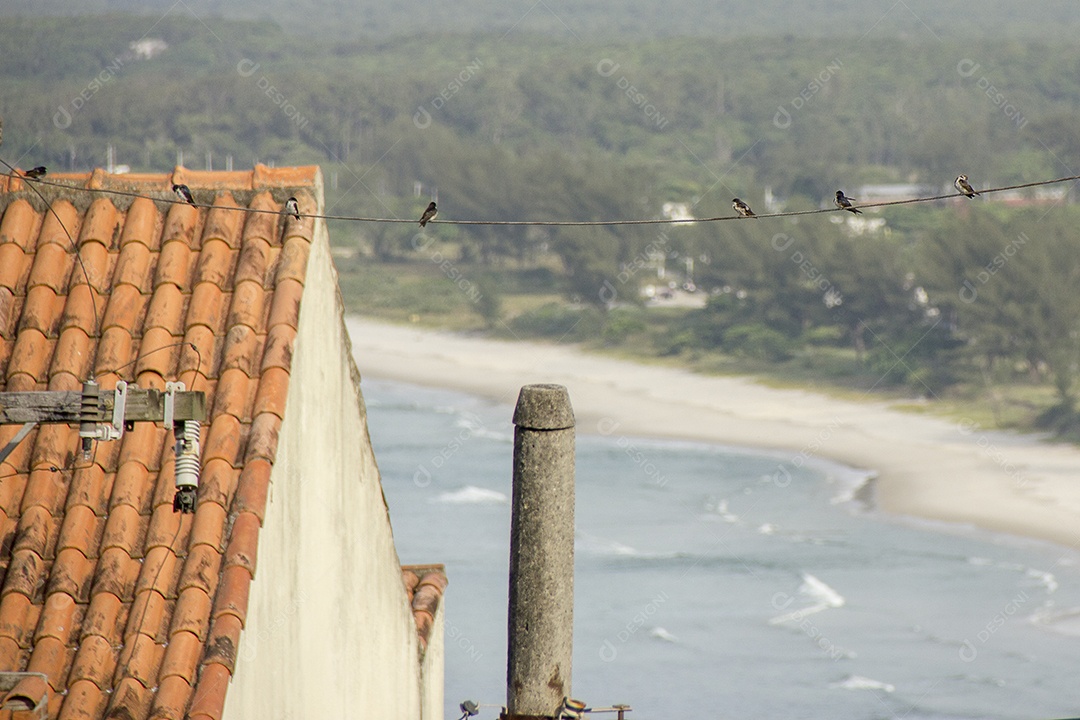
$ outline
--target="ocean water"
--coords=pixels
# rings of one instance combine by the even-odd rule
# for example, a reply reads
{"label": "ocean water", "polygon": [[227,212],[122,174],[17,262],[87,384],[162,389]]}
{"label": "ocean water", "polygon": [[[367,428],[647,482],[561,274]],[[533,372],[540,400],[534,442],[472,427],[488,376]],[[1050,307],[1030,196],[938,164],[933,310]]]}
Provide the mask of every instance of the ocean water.
{"label": "ocean water", "polygon": [[[1080,555],[1074,550],[963,527],[885,516],[864,503],[867,477],[840,466],[815,462],[787,477],[775,472],[784,455],[624,436],[615,427],[607,436],[577,435],[573,694],[593,706],[631,705],[630,718],[807,718],[837,720],[952,718],[1055,718],[1080,716]],[[398,553],[403,563],[444,562],[450,581],[446,594],[446,718],[459,718],[458,703],[468,698],[484,704],[480,718],[495,718],[505,700],[507,582],[513,407],[454,392],[364,379],[371,434],[390,511]]]}

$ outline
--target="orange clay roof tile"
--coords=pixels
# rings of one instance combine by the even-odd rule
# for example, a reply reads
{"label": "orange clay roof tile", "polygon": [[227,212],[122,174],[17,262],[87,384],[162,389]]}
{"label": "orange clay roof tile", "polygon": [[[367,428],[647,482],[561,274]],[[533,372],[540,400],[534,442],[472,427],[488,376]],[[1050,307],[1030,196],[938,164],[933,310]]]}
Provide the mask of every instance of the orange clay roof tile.
{"label": "orange clay roof tile", "polygon": [[233,508],[236,513],[248,512],[255,515],[261,524],[263,520],[270,486],[271,463],[265,459],[257,458],[248,460],[239,475]]}
{"label": "orange clay roof tile", "polygon": [[197,588],[205,595],[209,597],[215,592],[219,579],[222,561],[222,552],[211,546],[204,544],[191,546],[188,552],[181,575],[178,589],[181,593],[181,600],[183,600],[182,593],[189,588]]}
{"label": "orange clay roof tile", "polygon": [[191,633],[202,641],[206,638],[209,626],[212,603],[210,596],[200,587],[187,587],[181,591],[173,612],[171,625],[169,631],[171,636],[181,632]]}
{"label": "orange clay roof tile", "polygon": [[[204,464],[199,491],[199,505],[212,504],[220,505],[223,509],[231,506],[235,495],[240,472],[229,463],[220,459],[215,459]],[[208,542],[212,544],[213,538],[223,532],[209,533],[201,529],[193,529],[191,541],[192,545],[202,542]],[[245,508],[237,507],[239,511]],[[218,548],[223,551],[224,547]]]}
{"label": "orange clay roof tile", "polygon": [[95,561],[88,558],[78,549],[68,548],[59,550],[53,564],[46,593],[68,593],[80,603],[88,602],[90,598],[90,590],[95,568]]}
{"label": "orange clay roof tile", "polygon": [[271,256],[271,245],[268,240],[260,237],[249,237],[246,234],[239,256],[236,270],[235,281],[237,285],[246,281],[253,281],[261,287],[265,285],[267,273]]}
{"label": "orange clay roof tile", "polygon": [[181,630],[175,632],[170,636],[163,660],[160,675],[163,680],[171,676],[177,676],[184,679],[189,686],[195,680],[197,667],[203,650],[202,643],[197,635],[190,632]]}
{"label": "orange clay roof tile", "polygon": [[227,614],[234,615],[243,625],[246,621],[250,586],[253,578],[246,568],[236,565],[225,567],[214,602],[212,614],[214,618]]}
{"label": "orange clay roof tile", "polygon": [[[304,213],[316,212],[317,168],[258,168],[248,172],[204,173],[179,168],[165,175],[57,174],[49,179],[86,188],[140,193],[171,200],[170,184],[183,181],[209,209],[99,193],[87,206],[54,196],[47,213],[20,180],[7,180],[0,189],[0,391],[56,389],[76,390],[92,371],[106,390],[122,379],[161,390],[172,379],[206,392],[210,417],[202,427],[203,475],[195,517],[172,513],[172,434],[150,423],[139,423],[118,442],[95,444],[91,460],[81,457],[76,428],[48,424],[32,432],[2,465],[0,489],[3,582],[0,588],[0,666],[17,670],[38,668],[48,675],[50,718],[220,718],[244,620],[286,397],[303,287],[316,222],[306,217],[298,222],[280,214],[285,196],[296,195]],[[429,610],[438,584],[416,579]],[[0,445],[10,439],[18,427],[0,427]]]}
{"label": "orange clay roof tile", "polygon": [[225,697],[231,675],[229,669],[220,663],[209,663],[201,666],[198,680],[195,687],[189,712],[190,720],[221,720],[224,706]]}
{"label": "orange clay roof tile", "polygon": [[221,614],[213,620],[210,633],[206,645],[206,650],[203,661],[204,669],[207,664],[218,663],[225,666],[230,672],[234,671],[236,658],[240,637],[243,627],[241,620],[233,614]]}
{"label": "orange clay roof tile", "polygon": [[[130,603],[133,599],[133,592],[140,565],[138,560],[131,557],[122,547],[111,547],[102,551],[97,562],[96,571],[91,590],[92,596],[102,593],[107,593],[117,596],[123,603]],[[124,509],[131,506],[119,506]]]}
{"label": "orange clay roof tile", "polygon": [[90,720],[101,716],[108,696],[95,684],[89,680],[81,679],[69,685],[64,701],[59,714],[59,720]]}
{"label": "orange clay roof tile", "polygon": [[243,567],[254,577],[256,569],[257,543],[259,530],[261,524],[258,517],[248,512],[240,512],[234,519],[231,535],[223,558],[225,568],[235,565]]}
{"label": "orange clay roof tile", "polygon": [[156,692],[149,717],[153,720],[183,720],[186,716],[186,709],[192,694],[192,688],[189,681],[177,675],[171,675],[163,677]]}
{"label": "orange clay roof tile", "polygon": [[262,329],[265,321],[264,314],[265,292],[261,284],[253,280],[244,280],[236,284],[227,318],[229,327],[245,326],[258,332]]}
{"label": "orange clay roof tile", "polygon": [[11,592],[3,595],[0,605],[0,636],[12,639],[21,647],[28,647],[31,643],[33,632],[40,609],[33,604],[30,598],[21,593]]}

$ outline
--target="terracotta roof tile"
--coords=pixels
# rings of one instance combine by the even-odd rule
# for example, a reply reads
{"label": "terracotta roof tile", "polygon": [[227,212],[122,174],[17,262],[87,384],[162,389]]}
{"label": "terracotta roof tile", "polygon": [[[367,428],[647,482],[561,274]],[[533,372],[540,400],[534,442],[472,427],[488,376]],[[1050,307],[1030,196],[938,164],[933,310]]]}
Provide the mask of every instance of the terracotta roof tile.
{"label": "terracotta roof tile", "polygon": [[119,652],[107,639],[99,635],[88,635],[82,640],[77,649],[69,675],[69,682],[74,683],[80,681],[89,681],[99,688],[104,689],[112,687],[112,677],[117,665]]}
{"label": "terracotta roof tile", "polygon": [[176,587],[182,565],[181,561],[173,551],[167,547],[158,546],[147,550],[141,571],[136,586],[136,593],[152,588],[166,597],[176,597]]}
{"label": "terracotta roof tile", "polygon": [[64,329],[55,348],[53,359],[49,373],[50,377],[66,372],[74,378],[84,378],[88,376],[92,361],[93,343],[85,330],[77,326]]}
{"label": "terracotta roof tile", "polygon": [[215,592],[219,579],[222,557],[222,553],[215,548],[205,544],[191,546],[185,561],[178,588],[182,594],[187,588],[192,587],[200,589],[204,595],[209,597]]}
{"label": "terracotta roof tile", "polygon": [[68,687],[66,697],[59,716],[59,720],[92,720],[100,716],[107,701],[107,697],[97,685],[87,680],[78,680]]}
{"label": "terracotta roof tile", "polygon": [[409,597],[418,631],[418,638],[421,648],[426,649],[429,635],[434,623],[434,618],[447,584],[444,566],[440,564],[424,565],[402,566],[402,579]]}
{"label": "terracotta roof tile", "polygon": [[29,651],[23,648],[14,640],[9,637],[4,636],[0,636],[0,667],[15,668],[25,667],[29,657]]}
{"label": "terracotta roof tile", "polygon": [[177,676],[183,678],[188,685],[194,682],[197,668],[203,649],[202,642],[198,635],[184,630],[172,632],[164,657],[160,675],[163,680],[171,676]]}
{"label": "terracotta roof tile", "polygon": [[268,497],[272,467],[268,459],[256,458],[246,462],[244,468],[239,475],[233,508],[236,513],[250,513],[254,515],[262,522]]}
{"label": "terracotta roof tile", "polygon": [[263,372],[259,382],[253,411],[256,415],[264,412],[271,413],[279,418],[283,419],[288,391],[290,374],[282,368],[273,367],[267,369]]}
{"label": "terracotta roof tile", "polygon": [[264,324],[264,301],[265,293],[261,284],[253,280],[245,280],[236,284],[228,317],[229,327],[246,326],[256,331],[260,331]]}
{"label": "terracotta roof tile", "polygon": [[45,583],[45,562],[41,556],[31,550],[19,550],[11,552],[11,559],[5,574],[2,593],[6,595],[11,592],[23,594],[33,602],[40,603],[43,599],[42,591]]}
{"label": "terracotta roof tile", "polygon": [[31,377],[35,383],[43,382],[46,378],[46,371],[51,355],[52,345],[41,331],[33,329],[29,329],[20,332],[11,353],[7,374],[10,386],[12,377],[21,373]]}
{"label": "terracotta roof tile", "polygon": [[[31,472],[23,494],[22,510],[24,514],[33,507],[40,506],[53,515],[60,515],[67,492],[67,485],[62,474],[53,470],[47,465],[42,469]],[[42,427],[38,435],[39,443],[45,443],[72,433],[67,426]],[[41,452],[47,464],[50,454],[43,449]],[[56,433],[48,432],[54,429],[62,430]],[[35,457],[35,467],[39,464]]]}
{"label": "terracotta roof tile", "polygon": [[93,464],[75,469],[68,495],[67,503],[69,508],[78,505],[83,505],[87,507],[100,517],[105,514],[115,475],[111,474],[107,476],[100,465]]}
{"label": "terracotta roof tile", "polygon": [[75,648],[68,646],[55,637],[45,637],[36,642],[32,651],[27,669],[30,672],[38,672],[47,676],[49,684],[54,690],[63,690],[66,677],[75,653]]}
{"label": "terracotta roof tile", "polygon": [[146,198],[136,198],[127,210],[120,241],[121,257],[131,244],[140,244],[151,250],[156,250],[158,246],[158,239],[159,223],[163,220],[154,202]]}
{"label": "terracotta roof tile", "polygon": [[216,458],[224,460],[235,466],[239,460],[239,454],[243,439],[241,435],[243,426],[239,419],[227,414],[217,416],[212,422],[207,439],[202,449],[204,463]]}
{"label": "terracotta roof tile", "polygon": [[285,241],[278,262],[278,268],[276,274],[278,284],[285,280],[293,280],[303,285],[306,275],[307,262],[309,255],[310,243],[306,237],[294,236]]}
{"label": "terracotta roof tile", "polygon": [[48,286],[59,295],[65,292],[67,283],[74,261],[65,237],[63,243],[45,243],[38,248],[27,283],[29,288],[40,285]]}
{"label": "terracotta roof tile", "polygon": [[48,593],[68,593],[79,602],[84,603],[89,601],[91,584],[95,569],[95,562],[90,559],[79,550],[74,548],[66,548],[58,551],[56,559],[53,564],[51,574],[47,588]]}
{"label": "terracotta roof tile", "polygon": [[225,696],[231,676],[228,668],[218,663],[212,663],[201,667],[200,676],[197,682],[189,711],[189,717],[193,720],[201,718],[208,718],[212,720],[221,720],[224,707]]}
{"label": "terracotta roof tile", "polygon": [[203,664],[219,663],[227,668],[231,674],[234,670],[239,641],[243,626],[240,618],[232,614],[223,614],[218,616],[213,620],[209,637],[207,641]]}
{"label": "terracotta roof tile", "polygon": [[127,503],[119,503],[112,506],[105,528],[101,544],[101,549],[103,553],[113,548],[118,548],[124,551],[127,555],[135,557],[141,556],[141,550],[147,527],[149,518],[140,514],[139,509]]}
{"label": "terracotta roof tile", "polygon": [[182,239],[170,239],[164,243],[158,259],[154,284],[155,289],[163,284],[172,284],[176,286],[182,291],[187,292],[191,291],[189,285],[192,274],[193,253],[191,247]]}
{"label": "terracotta roof tile", "polygon": [[269,460],[275,457],[278,441],[278,437],[282,419],[271,413],[263,413],[255,416],[251,424],[250,433],[246,458],[246,462],[261,458]]}
{"label": "terracotta roof tile", "polygon": [[276,325],[284,324],[296,329],[299,325],[299,309],[304,287],[301,282],[291,279],[279,279],[275,287],[267,327],[272,330]]}
{"label": "terracotta roof tile", "polygon": [[149,710],[154,694],[134,677],[128,677],[121,680],[115,687],[107,707],[105,717],[109,719],[141,718],[148,716]]}
{"label": "terracotta roof tile", "polygon": [[226,336],[221,370],[238,369],[250,377],[259,374],[258,368],[263,348],[262,340],[252,328],[242,325],[232,325]]}
{"label": "terracotta roof tile", "polygon": [[24,511],[19,521],[18,528],[12,546],[12,551],[28,550],[43,558],[50,558],[50,538],[55,522],[47,509],[39,505],[35,505]]}
{"label": "terracotta roof tile", "polygon": [[95,555],[104,529],[105,519],[97,516],[91,508],[85,505],[80,504],[69,507],[66,512],[57,545],[57,552],[71,548],[77,550],[86,557]]}
{"label": "terracotta roof tile", "polygon": [[[155,720],[183,720],[192,694],[191,682],[175,674],[163,676],[156,693],[149,717]],[[164,663],[162,673],[166,672]]]}
{"label": "terracotta roof tile", "polygon": [[37,285],[27,291],[25,302],[18,324],[18,330],[34,329],[38,330],[47,337],[55,337],[59,329],[60,321],[65,299],[52,288],[46,285]]}
{"label": "terracotta roof tile", "polygon": [[224,286],[231,273],[232,265],[236,258],[236,254],[223,239],[211,239],[205,242],[200,253],[195,280],[197,289],[199,283],[208,283],[220,289]]}
{"label": "terracotta roof tile", "polygon": [[33,632],[41,608],[34,605],[26,595],[16,592],[12,592],[3,595],[0,605],[0,636],[12,639],[21,647],[29,647],[33,637]]}
{"label": "terracotta roof tile", "polygon": [[[82,459],[76,427],[48,424],[32,432],[1,466],[0,497],[3,583],[0,587],[0,667],[24,670],[32,666],[48,674],[50,718],[220,718],[247,606],[285,401],[314,220],[286,221],[280,213],[284,198],[294,193],[307,213],[321,207],[311,191],[319,182],[316,168],[272,169],[261,166],[250,172],[202,173],[179,168],[165,175],[57,174],[49,178],[64,183],[168,197],[171,182],[185,182],[211,210],[173,202],[166,208],[150,199],[100,195],[83,204],[52,197],[52,212],[35,212],[38,201],[19,180],[7,179],[0,188],[0,391],[58,389],[77,391],[92,373],[106,390],[120,378],[161,390],[169,379],[206,392],[211,415],[202,427],[203,474],[195,516],[173,514],[174,475],[171,433],[151,423],[138,423],[118,442],[95,442],[91,461]],[[0,445],[7,442],[19,428],[0,426]],[[243,204],[266,213],[237,212]]]}
{"label": "terracotta roof tile", "polygon": [[83,640],[94,635],[102,637],[111,645],[120,644],[122,625],[126,619],[126,611],[123,604],[118,596],[109,592],[98,592],[93,595],[81,629],[81,636]]}
{"label": "terracotta roof tile", "polygon": [[258,517],[251,513],[241,511],[234,520],[230,539],[224,557],[224,568],[234,565],[244,567],[253,578],[256,570],[257,542],[259,529],[261,524]]}
{"label": "terracotta roof tile", "polygon": [[[186,320],[185,328],[189,329],[194,326],[203,325],[215,332],[220,331],[224,313],[224,294],[220,287],[212,282],[200,282],[194,287]],[[210,245],[219,246],[223,244],[218,241],[212,241]]]}
{"label": "terracotta roof tile", "polygon": [[219,550],[223,549],[223,539],[227,522],[227,514],[225,509],[222,505],[212,502],[201,502],[198,507],[190,537],[190,545],[206,544]]}
{"label": "terracotta roof tile", "polygon": [[206,639],[209,626],[212,603],[209,595],[200,587],[187,587],[181,591],[174,610],[170,630],[170,636],[183,632],[191,633],[202,641]]}
{"label": "terracotta roof tile", "polygon": [[[133,558],[123,549],[119,547],[112,547],[102,551],[97,563],[95,576],[91,590],[92,596],[101,593],[109,593],[115,595],[123,601],[128,603],[132,601],[135,581],[139,571],[139,561]],[[131,506],[119,506],[124,509]]]}
{"label": "terracotta roof tile", "polygon": [[63,469],[71,466],[78,443],[77,429],[64,425],[53,424],[40,427],[38,431],[30,463],[30,468],[48,471],[49,475],[41,477],[44,484],[54,484],[57,480],[53,474],[53,468]]}
{"label": "terracotta roof tile", "polygon": [[267,282],[267,275],[272,253],[270,240],[259,237],[249,237],[246,231],[239,257],[235,277],[236,285],[249,281],[254,282],[261,287],[265,286]]}
{"label": "terracotta roof tile", "polygon": [[0,245],[10,243],[25,251],[32,252],[36,246],[37,236],[35,232],[41,219],[40,215],[36,213],[30,203],[23,199],[18,199],[9,205],[0,224]]}
{"label": "terracotta roof tile", "polygon": [[225,614],[234,615],[243,625],[246,621],[249,593],[251,583],[253,578],[246,568],[236,565],[225,567],[213,606],[212,616],[216,618]]}

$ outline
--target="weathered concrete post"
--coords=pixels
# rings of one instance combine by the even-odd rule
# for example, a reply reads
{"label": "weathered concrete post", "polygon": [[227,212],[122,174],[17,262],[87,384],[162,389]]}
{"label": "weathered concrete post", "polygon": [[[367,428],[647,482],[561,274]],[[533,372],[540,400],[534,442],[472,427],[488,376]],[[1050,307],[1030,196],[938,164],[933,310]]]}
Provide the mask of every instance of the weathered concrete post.
{"label": "weathered concrete post", "polygon": [[574,476],[575,421],[567,389],[561,385],[537,384],[522,387],[513,418],[515,427],[508,622],[507,717],[551,717],[556,713],[564,697],[570,695],[573,634],[574,518],[575,489]]}

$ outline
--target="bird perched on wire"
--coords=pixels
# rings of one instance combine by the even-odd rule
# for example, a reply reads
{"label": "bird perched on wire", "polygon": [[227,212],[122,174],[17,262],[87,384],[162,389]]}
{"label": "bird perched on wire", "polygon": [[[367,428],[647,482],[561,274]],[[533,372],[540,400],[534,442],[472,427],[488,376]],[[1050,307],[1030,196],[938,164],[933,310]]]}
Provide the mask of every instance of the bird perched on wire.
{"label": "bird perched on wire", "polygon": [[286,214],[292,216],[295,220],[300,220],[301,218],[299,211],[298,200],[294,197],[289,197],[285,203],[284,210]]}
{"label": "bird perched on wire", "polygon": [[860,210],[852,206],[851,202],[852,198],[846,197],[842,191],[839,189],[836,193],[834,202],[838,208],[852,212],[854,214],[862,214]]}
{"label": "bird perched on wire", "polygon": [[35,179],[45,176],[47,172],[47,168],[44,166],[37,166],[29,170],[24,171],[23,175],[28,178]]}
{"label": "bird perched on wire", "polygon": [[735,197],[732,202],[732,207],[742,217],[756,217],[754,213],[746,203]]}
{"label": "bird perched on wire", "polygon": [[954,180],[954,186],[957,190],[957,191],[970,199],[979,194],[969,183],[966,174],[961,174]]}
{"label": "bird perched on wire", "polygon": [[192,205],[196,206],[190,189],[185,184],[173,184],[172,189],[179,198]]}
{"label": "bird perched on wire", "polygon": [[428,222],[435,219],[438,213],[436,201],[431,201],[423,213],[420,219],[419,224],[420,227],[425,227]]}

